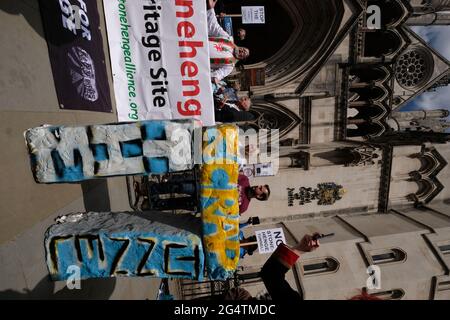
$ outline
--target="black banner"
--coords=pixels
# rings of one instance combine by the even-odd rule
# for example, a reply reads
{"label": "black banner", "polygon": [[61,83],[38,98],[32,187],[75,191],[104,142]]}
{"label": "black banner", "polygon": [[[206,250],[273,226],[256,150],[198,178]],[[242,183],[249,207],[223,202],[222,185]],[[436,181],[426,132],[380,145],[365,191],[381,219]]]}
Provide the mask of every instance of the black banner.
{"label": "black banner", "polygon": [[111,112],[112,108],[106,69],[102,38],[100,30],[100,20],[96,0],[39,0],[41,13],[48,46],[53,75],[60,108],[69,109]]}

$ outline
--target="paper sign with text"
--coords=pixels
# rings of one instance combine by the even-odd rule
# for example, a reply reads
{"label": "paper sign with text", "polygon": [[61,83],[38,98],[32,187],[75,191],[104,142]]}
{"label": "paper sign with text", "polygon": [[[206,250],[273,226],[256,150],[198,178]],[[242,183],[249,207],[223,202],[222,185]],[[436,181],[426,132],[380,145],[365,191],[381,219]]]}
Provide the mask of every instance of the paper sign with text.
{"label": "paper sign with text", "polygon": [[280,243],[286,243],[284,233],[282,228],[276,228],[272,229],[269,229],[256,231],[255,233],[257,240],[259,252],[261,254],[269,253],[273,252],[277,248]]}
{"label": "paper sign with text", "polygon": [[265,22],[265,10],[264,6],[243,6],[241,7],[242,19],[242,23],[245,24],[264,24]]}

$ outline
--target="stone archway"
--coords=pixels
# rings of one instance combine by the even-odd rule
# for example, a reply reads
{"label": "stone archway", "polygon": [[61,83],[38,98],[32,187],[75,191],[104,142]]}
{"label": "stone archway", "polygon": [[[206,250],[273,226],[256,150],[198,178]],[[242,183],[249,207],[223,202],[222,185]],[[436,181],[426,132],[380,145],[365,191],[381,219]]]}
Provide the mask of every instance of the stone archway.
{"label": "stone archway", "polygon": [[[363,13],[363,9],[359,1],[351,0],[317,0],[313,1],[305,0],[290,1],[286,0],[278,0],[279,5],[285,9],[285,19],[291,19],[293,30],[285,44],[274,54],[270,57],[257,63],[245,65],[245,69],[252,69],[265,68],[265,85],[250,87],[253,95],[262,96],[272,94],[276,92],[284,92],[299,93],[303,91],[326,60],[347,34],[359,16]],[[263,36],[261,41],[265,41]]]}

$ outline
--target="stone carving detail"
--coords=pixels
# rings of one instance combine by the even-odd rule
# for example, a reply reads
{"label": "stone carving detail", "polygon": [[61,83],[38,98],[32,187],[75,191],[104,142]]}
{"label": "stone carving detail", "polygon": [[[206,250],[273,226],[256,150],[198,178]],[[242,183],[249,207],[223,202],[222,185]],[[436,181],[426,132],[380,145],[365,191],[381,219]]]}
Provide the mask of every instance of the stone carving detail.
{"label": "stone carving detail", "polygon": [[376,152],[376,148],[372,146],[358,146],[360,147],[350,148],[348,150],[352,156],[353,159],[354,160],[345,165],[347,166],[361,166],[374,165],[376,160],[379,156]]}
{"label": "stone carving detail", "polygon": [[444,186],[437,177],[439,173],[448,163],[444,157],[434,148],[423,148],[422,152],[411,156],[413,158],[418,158],[421,162],[421,168],[418,170],[410,172],[409,175],[411,181],[415,181],[419,187],[418,191],[407,196],[408,200],[416,204],[423,203],[428,203],[440,193],[444,188]]}
{"label": "stone carving detail", "polygon": [[328,182],[326,183],[318,183],[317,188],[305,187],[300,187],[298,192],[295,192],[296,188],[287,188],[288,194],[288,206],[294,206],[294,201],[298,200],[299,205],[304,205],[310,203],[317,200],[317,205],[333,205],[336,201],[341,200],[346,191],[342,186],[337,184],[333,182]]}
{"label": "stone carving detail", "polygon": [[433,60],[431,56],[428,52],[423,49],[418,47],[407,51],[400,56],[395,67],[395,75],[400,85],[405,88],[410,89],[419,87],[427,82],[430,78],[432,73],[433,65]]}

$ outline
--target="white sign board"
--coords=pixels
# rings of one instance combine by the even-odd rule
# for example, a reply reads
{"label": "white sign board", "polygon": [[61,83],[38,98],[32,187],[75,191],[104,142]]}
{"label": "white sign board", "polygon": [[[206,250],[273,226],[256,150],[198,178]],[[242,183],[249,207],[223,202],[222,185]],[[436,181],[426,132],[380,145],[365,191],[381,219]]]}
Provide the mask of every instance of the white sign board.
{"label": "white sign board", "polygon": [[264,24],[265,22],[265,10],[264,6],[243,6],[241,7],[242,19],[242,23],[245,24]]}
{"label": "white sign board", "polygon": [[260,230],[255,232],[257,240],[258,245],[259,253],[264,254],[273,252],[277,248],[280,243],[286,243],[284,233],[282,228],[273,228],[275,229]]}
{"label": "white sign board", "polygon": [[149,0],[134,1],[118,0],[103,0],[105,13],[113,76],[114,88],[119,121],[131,121],[155,119],[180,119],[193,118],[202,121],[203,125],[215,125],[211,85],[206,10],[206,1],[183,1]]}
{"label": "white sign board", "polygon": [[239,168],[239,170],[244,172],[244,174],[248,177],[257,177],[274,176],[273,167],[272,168],[272,163],[264,163],[262,164],[256,164],[252,165],[248,164],[241,164]]}

